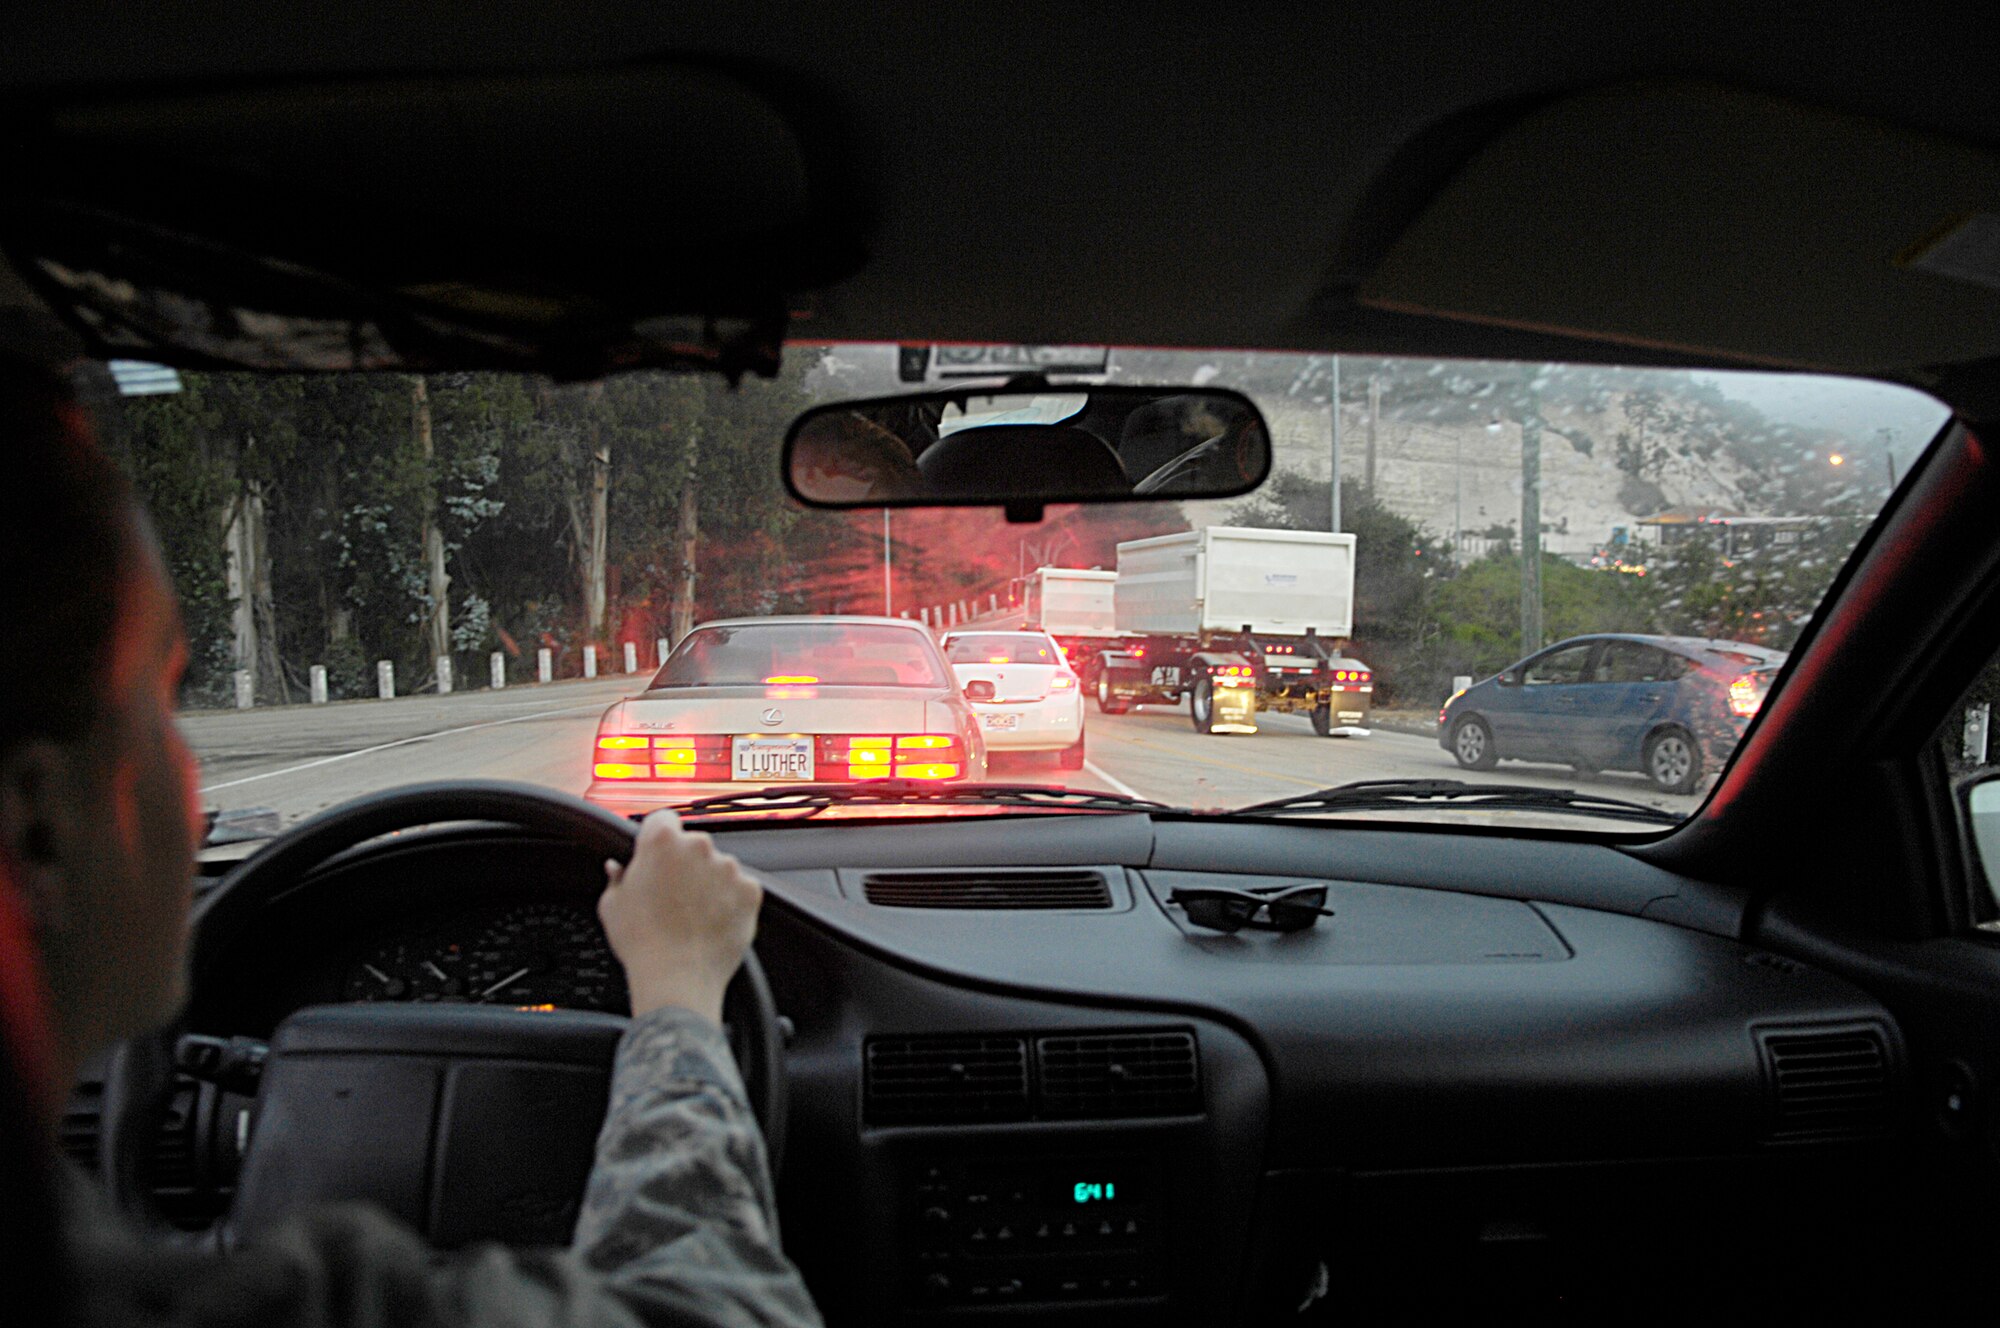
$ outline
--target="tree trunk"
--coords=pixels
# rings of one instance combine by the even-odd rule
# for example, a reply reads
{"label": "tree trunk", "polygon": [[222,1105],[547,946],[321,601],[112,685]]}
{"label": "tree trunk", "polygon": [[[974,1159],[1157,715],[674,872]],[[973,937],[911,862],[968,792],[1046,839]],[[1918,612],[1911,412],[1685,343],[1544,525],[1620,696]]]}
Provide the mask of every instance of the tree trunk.
{"label": "tree trunk", "polygon": [[259,616],[255,611],[253,589],[255,583],[254,544],[250,532],[250,494],[240,488],[230,507],[224,533],[225,555],[225,590],[232,603],[232,664],[237,670],[250,670],[253,696],[255,691],[259,656],[258,628]]}
{"label": "tree trunk", "polygon": [[[262,482],[246,478],[241,480],[225,526],[226,591],[234,603],[232,664],[250,674],[252,696],[270,695],[280,700],[290,700],[279,659]],[[245,437],[244,456],[254,450],[254,438]]]}
{"label": "tree trunk", "polygon": [[[603,439],[601,419],[603,388],[600,382],[588,388],[588,420],[582,440],[582,457],[571,452],[570,478],[565,493],[565,510],[569,520],[571,557],[584,612],[587,637],[594,640],[602,633],[607,609],[608,490],[611,465],[611,445]],[[546,392],[541,399],[546,409]]]}
{"label": "tree trunk", "polygon": [[699,453],[691,445],[686,476],[680,495],[675,545],[678,561],[678,577],[672,602],[670,618],[671,643],[675,646],[691,632],[695,618],[695,598],[698,537],[698,495],[697,472]]}
{"label": "tree trunk", "polygon": [[435,471],[435,447],[426,377],[416,375],[411,378],[412,415],[414,440],[428,470],[432,471],[426,508],[421,527],[428,604],[424,626],[429,665],[434,671],[436,659],[450,654],[450,628],[449,579],[440,519],[439,483]]}
{"label": "tree trunk", "polygon": [[603,384],[599,382],[591,385],[589,393],[590,408],[589,439],[590,466],[589,481],[589,536],[585,585],[585,605],[590,635],[594,638],[602,634],[607,610],[606,573],[608,542],[608,493],[611,462],[610,445],[602,436],[602,410]]}

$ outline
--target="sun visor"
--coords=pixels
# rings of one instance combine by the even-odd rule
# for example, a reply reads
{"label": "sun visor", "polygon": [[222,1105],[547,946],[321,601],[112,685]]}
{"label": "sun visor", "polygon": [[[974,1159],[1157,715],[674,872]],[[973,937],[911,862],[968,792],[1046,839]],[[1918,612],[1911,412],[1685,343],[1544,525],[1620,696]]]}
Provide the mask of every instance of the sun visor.
{"label": "sun visor", "polygon": [[1379,308],[1754,362],[1833,371],[1890,372],[2000,355],[2000,242],[2000,159],[1971,147],[1860,118],[1710,85],[1653,82],[1605,89],[1564,99],[1527,116],[1485,148],[1447,184],[1362,285],[1358,300]]}
{"label": "sun visor", "polygon": [[745,84],[713,71],[658,65],[548,75],[354,82],[49,108],[10,166],[10,198],[0,206],[0,239],[15,270],[83,335],[92,353],[189,366],[301,370],[509,368],[573,378],[650,365],[768,373],[775,369],[789,295],[845,277],[859,265],[860,248],[816,194],[802,141],[775,106]]}

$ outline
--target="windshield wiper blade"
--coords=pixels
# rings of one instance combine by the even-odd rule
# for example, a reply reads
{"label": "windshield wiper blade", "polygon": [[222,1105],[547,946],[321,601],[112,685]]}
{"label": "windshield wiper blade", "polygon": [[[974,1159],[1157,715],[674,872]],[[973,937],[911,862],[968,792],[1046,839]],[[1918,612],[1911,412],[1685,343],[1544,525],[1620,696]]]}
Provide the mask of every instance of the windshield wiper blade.
{"label": "windshield wiper blade", "polygon": [[1112,792],[1047,786],[982,783],[943,786],[929,781],[885,779],[858,784],[822,784],[775,786],[693,800],[674,809],[682,818],[750,811],[799,812],[801,820],[829,807],[848,805],[895,806],[965,804],[1048,807],[1078,810],[1161,811],[1183,810],[1162,803]]}
{"label": "windshield wiper blade", "polygon": [[1496,810],[1557,811],[1669,825],[1680,824],[1681,816],[1665,809],[1618,798],[1569,790],[1510,784],[1475,784],[1453,779],[1389,779],[1353,782],[1290,797],[1234,808],[1234,814],[1281,814],[1294,812],[1396,810],[1437,802],[1449,802],[1463,806]]}

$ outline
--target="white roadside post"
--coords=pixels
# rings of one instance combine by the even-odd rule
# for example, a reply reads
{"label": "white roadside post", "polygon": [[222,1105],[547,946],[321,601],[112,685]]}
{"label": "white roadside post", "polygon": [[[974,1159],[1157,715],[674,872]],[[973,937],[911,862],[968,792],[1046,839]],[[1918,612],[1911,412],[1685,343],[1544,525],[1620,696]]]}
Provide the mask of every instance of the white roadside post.
{"label": "white roadside post", "polygon": [[540,648],[537,653],[537,679],[539,683],[548,683],[552,681],[553,673],[553,665],[552,650],[548,648]]}
{"label": "white roadside post", "polygon": [[623,645],[624,672],[628,674],[637,672],[636,644],[627,640]]}
{"label": "white roadside post", "polygon": [[449,695],[453,689],[453,668],[451,658],[444,656],[439,656],[436,661],[436,673],[439,695]]}
{"label": "white roadside post", "polygon": [[928,607],[920,608],[920,620],[923,626],[927,628],[930,626],[930,611]]}
{"label": "white roadside post", "polygon": [[251,709],[254,702],[254,689],[250,671],[239,669],[234,672],[234,692],[236,709]]}
{"label": "white roadside post", "polygon": [[1987,763],[1989,753],[1990,705],[1980,704],[1966,709],[1964,720],[1964,759],[1970,764],[1981,767]]}
{"label": "white roadside post", "polygon": [[496,690],[504,689],[506,681],[506,671],[504,655],[497,651],[491,653],[489,658],[490,680],[490,686]]}
{"label": "white roadside post", "polygon": [[656,642],[656,666],[664,666],[670,650],[669,641],[665,638],[658,638]]}
{"label": "white roadside post", "polygon": [[309,667],[309,694],[311,704],[327,704],[329,699],[327,675],[327,671],[324,665],[316,664]]}
{"label": "white roadside post", "polygon": [[394,670],[392,660],[379,660],[377,666],[377,676],[378,698],[384,700],[393,699],[395,694]]}
{"label": "white roadside post", "polygon": [[597,675],[597,654],[595,645],[587,645],[584,649],[584,678],[593,680]]}
{"label": "white roadside post", "polygon": [[997,613],[998,609],[998,600],[997,593],[989,593],[989,612]]}
{"label": "white roadside post", "polygon": [[1470,675],[1455,675],[1452,680],[1453,695],[1469,689],[1474,681]]}

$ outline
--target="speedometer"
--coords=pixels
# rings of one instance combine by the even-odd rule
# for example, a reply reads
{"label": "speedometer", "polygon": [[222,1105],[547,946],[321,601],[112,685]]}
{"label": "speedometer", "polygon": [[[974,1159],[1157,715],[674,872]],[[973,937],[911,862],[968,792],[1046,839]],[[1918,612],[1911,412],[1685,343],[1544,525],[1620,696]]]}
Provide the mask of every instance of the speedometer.
{"label": "speedometer", "polygon": [[622,970],[611,953],[593,911],[565,904],[536,904],[515,908],[500,915],[475,939],[468,953],[465,975],[470,1000],[524,1006],[541,1005],[621,1012],[629,1005]]}

